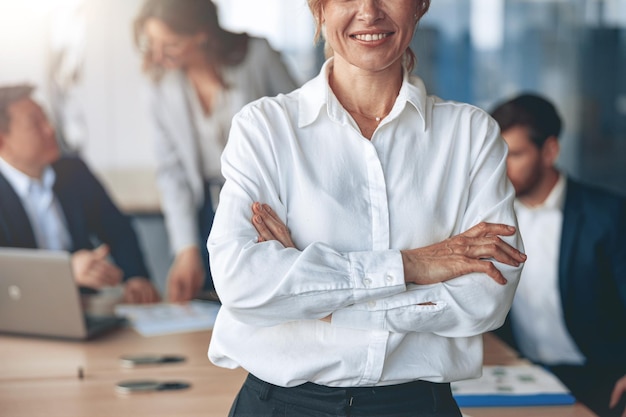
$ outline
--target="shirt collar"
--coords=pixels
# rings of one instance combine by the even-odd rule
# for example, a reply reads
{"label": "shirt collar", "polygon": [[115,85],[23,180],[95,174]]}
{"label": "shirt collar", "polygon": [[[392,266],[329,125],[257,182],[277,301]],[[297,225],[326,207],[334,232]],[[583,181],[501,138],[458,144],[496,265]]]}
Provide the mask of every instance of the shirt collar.
{"label": "shirt collar", "polygon": [[[329,118],[342,123],[347,123],[348,113],[341,105],[329,85],[329,76],[333,63],[332,56],[323,65],[318,76],[308,82],[302,87],[298,98],[299,106],[298,126],[301,128],[314,122],[320,115],[322,108],[326,107]],[[419,114],[422,121],[422,129],[426,130],[426,105],[427,93],[421,78],[409,74],[405,69],[402,85],[394,106],[387,117],[392,119],[398,116],[405,108],[407,103],[411,104]]]}
{"label": "shirt collar", "polygon": [[51,192],[56,178],[55,173],[51,166],[47,166],[44,170],[41,180],[34,179],[14,167],[3,159],[0,157],[0,171],[5,177],[12,187],[21,198],[26,198],[32,186],[38,184],[46,191]]}
{"label": "shirt collar", "polygon": [[566,185],[566,178],[564,174],[560,173],[557,181],[555,185],[546,199],[543,205],[544,207],[562,210],[564,206],[565,193]]}

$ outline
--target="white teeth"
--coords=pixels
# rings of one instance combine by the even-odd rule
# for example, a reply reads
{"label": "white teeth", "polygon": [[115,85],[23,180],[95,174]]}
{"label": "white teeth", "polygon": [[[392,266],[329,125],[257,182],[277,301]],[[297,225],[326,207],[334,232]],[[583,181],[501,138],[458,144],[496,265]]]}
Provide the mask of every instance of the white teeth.
{"label": "white teeth", "polygon": [[361,34],[355,35],[355,38],[359,40],[367,42],[376,41],[380,40],[387,37],[389,35],[386,33],[381,33],[379,34]]}

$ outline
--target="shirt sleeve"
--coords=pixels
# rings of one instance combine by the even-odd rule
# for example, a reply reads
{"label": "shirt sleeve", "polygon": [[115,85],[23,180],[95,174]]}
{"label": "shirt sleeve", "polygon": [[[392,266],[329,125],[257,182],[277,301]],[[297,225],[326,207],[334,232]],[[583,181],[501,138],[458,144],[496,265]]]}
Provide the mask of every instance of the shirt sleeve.
{"label": "shirt sleeve", "polygon": [[156,172],[156,178],[160,193],[163,213],[172,252],[177,253],[184,248],[198,245],[198,231],[197,208],[181,157],[181,142],[171,135],[172,129],[165,121],[170,120],[185,122],[166,114],[167,110],[167,100],[159,94],[159,90],[155,85],[148,89],[150,131],[153,138],[157,167]]}
{"label": "shirt sleeve", "polygon": [[[485,274],[475,273],[462,276],[442,283],[429,285],[409,285],[406,292],[366,303],[357,304],[333,312],[332,325],[371,330],[376,329],[402,333],[411,332],[431,332],[444,337],[465,337],[479,334],[501,327],[510,308],[521,272],[522,266],[515,267],[492,261],[508,281],[506,285],[501,285]],[[487,123],[486,136],[473,156],[474,162],[470,180],[468,204],[460,224],[459,233],[466,230],[481,222],[502,223],[518,227],[513,205],[515,192],[506,175],[506,160],[507,148],[494,121],[488,118],[482,123]],[[516,235],[501,238],[514,247],[523,251],[523,246],[519,231]],[[429,302],[435,305],[419,305]]]}

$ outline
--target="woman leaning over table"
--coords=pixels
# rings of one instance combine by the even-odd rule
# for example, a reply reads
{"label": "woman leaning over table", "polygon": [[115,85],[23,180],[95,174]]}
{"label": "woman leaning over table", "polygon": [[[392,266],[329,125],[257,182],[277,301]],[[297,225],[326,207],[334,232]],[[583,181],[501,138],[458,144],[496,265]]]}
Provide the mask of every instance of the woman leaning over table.
{"label": "woman leaning over table", "polygon": [[506,148],[495,122],[479,108],[428,96],[421,81],[410,74],[415,57],[408,47],[419,20],[429,8],[429,0],[309,0],[309,5],[332,52],[318,77],[286,96],[262,99],[248,105],[235,118],[221,164],[225,183],[208,243],[215,285],[223,304],[216,321],[208,357],[220,367],[243,367],[250,373],[231,409],[231,416],[461,416],[459,409],[451,394],[449,382],[479,376],[482,363],[482,334],[501,325],[510,306],[524,259],[513,207],[514,191],[506,176]]}
{"label": "woman leaning over table", "polygon": [[136,43],[142,52],[144,69],[153,81],[150,91],[150,111],[157,154],[157,178],[168,235],[175,258],[168,275],[167,296],[172,301],[190,300],[201,288],[209,289],[213,286],[210,274],[206,241],[214,216],[210,190],[221,185],[220,157],[227,139],[232,116],[247,103],[263,96],[271,96],[293,90],[296,86],[280,56],[265,40],[227,31],[220,27],[215,4],[210,0],[146,0],[135,20],[134,27]]}

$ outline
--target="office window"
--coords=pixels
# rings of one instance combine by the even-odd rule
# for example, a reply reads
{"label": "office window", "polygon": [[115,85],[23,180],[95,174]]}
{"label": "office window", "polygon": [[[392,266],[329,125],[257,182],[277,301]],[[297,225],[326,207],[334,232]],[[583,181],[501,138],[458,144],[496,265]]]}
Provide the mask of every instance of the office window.
{"label": "office window", "polygon": [[430,91],[444,98],[468,102],[489,110],[497,102],[523,91],[537,91],[555,102],[564,120],[565,129],[562,139],[562,151],[559,163],[570,173],[584,180],[626,193],[626,167],[622,162],[626,156],[626,49],[626,3],[622,0],[474,0],[461,2],[454,0],[435,0],[422,22],[413,43],[419,60],[416,72],[423,77]]}
{"label": "office window", "polygon": [[221,25],[233,31],[241,32],[245,31],[252,35],[261,36],[267,38],[274,48],[282,52],[294,76],[301,82],[308,80],[317,73],[316,50],[313,43],[314,23],[305,0],[214,0],[218,7]]}

